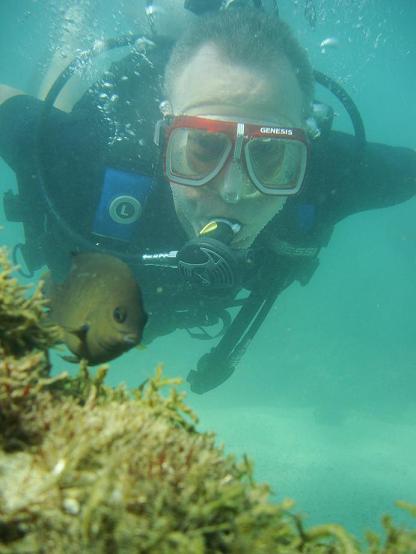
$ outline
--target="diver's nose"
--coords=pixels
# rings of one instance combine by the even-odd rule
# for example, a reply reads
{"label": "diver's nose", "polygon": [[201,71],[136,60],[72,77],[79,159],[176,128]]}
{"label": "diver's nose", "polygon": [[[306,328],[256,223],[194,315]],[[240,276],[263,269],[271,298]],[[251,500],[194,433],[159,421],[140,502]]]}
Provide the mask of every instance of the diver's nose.
{"label": "diver's nose", "polygon": [[219,193],[224,202],[230,204],[237,204],[241,199],[256,195],[256,190],[253,186],[248,176],[242,167],[239,161],[232,160],[226,168],[224,174],[223,182],[219,186]]}

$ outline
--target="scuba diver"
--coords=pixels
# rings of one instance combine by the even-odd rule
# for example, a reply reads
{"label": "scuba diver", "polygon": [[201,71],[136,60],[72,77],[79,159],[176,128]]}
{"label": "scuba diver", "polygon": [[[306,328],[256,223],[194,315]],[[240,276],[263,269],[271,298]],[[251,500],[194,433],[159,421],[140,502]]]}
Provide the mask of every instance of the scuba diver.
{"label": "scuba diver", "polygon": [[[183,7],[197,14],[191,26],[174,42],[158,33],[153,1],[146,1],[146,13],[153,31],[149,37],[129,36],[103,42],[77,57],[56,80],[43,102],[4,85],[0,89],[0,154],[16,173],[19,191],[3,194],[6,219],[23,223],[26,241],[15,246],[15,260],[24,264],[28,275],[46,264],[57,281],[66,278],[72,251],[98,251],[118,256],[130,265],[140,283],[149,320],[144,342],[182,328],[196,339],[217,341],[186,376],[192,391],[201,394],[216,387],[230,377],[280,293],[296,280],[305,286],[318,266],[319,250],[327,245],[336,223],[355,212],[397,204],[413,197],[416,191],[416,153],[410,149],[367,143],[360,114],[346,91],[326,75],[312,69],[305,52],[279,15],[276,2],[247,1],[186,0]],[[58,95],[76,70],[105,51],[130,46],[129,54],[113,63],[67,114],[53,107]],[[354,135],[332,131],[333,109],[314,100],[314,81],[328,88],[341,100],[353,123]],[[309,19],[313,3],[309,0],[306,4]]]}

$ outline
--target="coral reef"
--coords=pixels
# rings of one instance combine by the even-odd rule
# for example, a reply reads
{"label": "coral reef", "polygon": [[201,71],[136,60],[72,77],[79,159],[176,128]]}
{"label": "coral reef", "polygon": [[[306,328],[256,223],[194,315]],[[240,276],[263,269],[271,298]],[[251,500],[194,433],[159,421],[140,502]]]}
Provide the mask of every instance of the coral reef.
{"label": "coral reef", "polygon": [[[0,476],[0,553],[114,553],[185,554],[214,553],[351,554],[360,551],[356,541],[340,526],[328,525],[307,529],[300,518],[292,513],[292,501],[273,504],[268,500],[269,488],[254,482],[250,463],[246,458],[239,462],[216,446],[214,435],[196,431],[197,420],[175,387],[177,381],[165,379],[161,370],[142,388],[130,392],[123,387],[111,388],[104,384],[106,369],[101,367],[93,377],[82,362],[77,378],[62,374],[51,378],[47,350],[59,337],[57,329],[47,324],[44,301],[36,288],[32,297],[14,278],[6,255],[3,250],[0,254]],[[386,537],[369,534],[367,551],[373,554],[401,554],[416,552],[416,532],[397,529],[386,517]],[[414,507],[403,504],[404,509],[416,511]]]}

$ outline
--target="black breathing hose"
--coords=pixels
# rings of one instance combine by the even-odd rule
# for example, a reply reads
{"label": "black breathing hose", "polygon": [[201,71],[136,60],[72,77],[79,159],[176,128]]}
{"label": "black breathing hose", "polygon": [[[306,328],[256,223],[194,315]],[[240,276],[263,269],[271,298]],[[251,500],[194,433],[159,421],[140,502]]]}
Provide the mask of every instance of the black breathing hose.
{"label": "black breathing hose", "polygon": [[326,88],[337,97],[350,117],[354,131],[357,152],[361,153],[366,143],[366,134],[362,118],[358,109],[351,97],[342,86],[329,76],[315,69],[313,73],[316,82]]}

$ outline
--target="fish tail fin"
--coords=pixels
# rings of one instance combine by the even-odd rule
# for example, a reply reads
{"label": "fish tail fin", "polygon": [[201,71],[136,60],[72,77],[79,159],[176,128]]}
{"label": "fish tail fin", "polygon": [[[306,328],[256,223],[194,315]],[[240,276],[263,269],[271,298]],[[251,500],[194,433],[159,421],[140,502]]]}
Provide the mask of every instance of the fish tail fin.
{"label": "fish tail fin", "polygon": [[43,296],[47,298],[52,301],[52,297],[54,296],[54,284],[50,272],[45,272],[47,273],[42,274],[40,279],[41,285],[41,289]]}
{"label": "fish tail fin", "polygon": [[71,363],[80,363],[81,359],[80,357],[73,355],[63,355],[65,356],[60,356],[63,360],[68,362]]}

